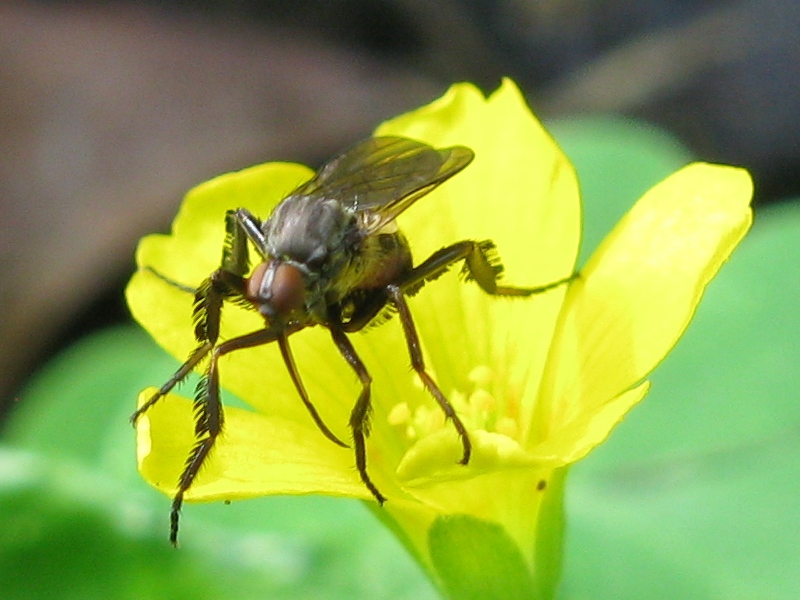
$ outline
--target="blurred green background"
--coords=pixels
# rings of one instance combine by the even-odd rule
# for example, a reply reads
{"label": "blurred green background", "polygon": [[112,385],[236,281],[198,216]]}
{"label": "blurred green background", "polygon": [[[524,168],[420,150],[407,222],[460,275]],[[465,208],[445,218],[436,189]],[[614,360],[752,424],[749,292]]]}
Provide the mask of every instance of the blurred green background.
{"label": "blurred green background", "polygon": [[180,551],[166,543],[168,500],[144,484],[135,472],[134,435],[127,421],[140,388],[162,382],[177,365],[128,321],[121,291],[133,268],[133,246],[143,234],[166,228],[184,191],[219,172],[266,160],[302,160],[313,165],[368,133],[380,120],[433,99],[453,81],[469,78],[491,91],[501,75],[515,75],[578,169],[586,205],[582,261],[645,189],[695,157],[747,165],[755,174],[758,209],[754,228],[712,284],[685,338],[653,376],[653,391],[600,448],[572,469],[568,482],[567,552],[561,599],[792,599],[800,586],[800,410],[798,406],[800,212],[798,174],[798,50],[794,42],[800,4],[777,2],[636,3],[526,3],[444,2],[300,3],[293,14],[270,2],[81,3],[9,2],[0,11],[0,117],[6,127],[0,161],[0,263],[4,309],[0,319],[0,405],[6,415],[0,435],[0,598],[436,598],[436,592],[399,545],[358,501],[316,497],[274,498],[185,508]]}

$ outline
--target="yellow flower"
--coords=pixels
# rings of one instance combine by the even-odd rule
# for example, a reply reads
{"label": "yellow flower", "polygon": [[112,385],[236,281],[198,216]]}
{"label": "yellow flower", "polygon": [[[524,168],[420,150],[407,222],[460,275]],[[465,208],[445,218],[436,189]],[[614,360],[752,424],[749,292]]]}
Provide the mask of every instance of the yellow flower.
{"label": "yellow flower", "polygon": [[[452,590],[432,533],[461,517],[498,526],[517,549],[535,584],[546,596],[557,576],[559,542],[560,499],[565,468],[595,447],[648,391],[645,378],[676,342],[690,320],[705,287],[750,226],[752,184],[745,170],[693,163],[651,189],[609,235],[571,284],[528,299],[495,298],[448,272],[409,300],[430,372],[461,415],[474,446],[469,465],[459,465],[462,445],[434,402],[411,373],[405,342],[397,319],[350,337],[372,376],[374,409],[367,453],[369,474],[388,501],[377,511],[440,583]],[[577,179],[571,164],[528,109],[515,85],[507,80],[487,99],[472,85],[457,84],[436,102],[383,124],[375,134],[411,137],[438,147],[460,144],[475,150],[474,163],[398,218],[418,262],[446,244],[465,239],[494,239],[505,268],[505,284],[530,287],[560,280],[574,271],[580,233],[580,206]],[[220,365],[223,399],[232,392],[251,408],[226,408],[225,431],[186,497],[188,501],[244,498],[268,494],[331,494],[374,500],[355,472],[352,450],[335,446],[321,433],[303,407],[274,344],[229,354]],[[137,263],[193,288],[220,264],[225,210],[242,206],[264,219],[279,200],[313,173],[301,165],[272,163],[225,175],[194,188],[187,196],[169,236],[150,235],[140,243]],[[348,417],[360,387],[322,327],[293,334],[290,341],[308,392],[323,419],[340,439],[349,440]],[[138,425],[138,456],[141,475],[165,493],[172,494],[195,437],[191,401],[171,394],[147,412]],[[127,298],[134,316],[164,348],[183,361],[193,349],[192,296],[140,268],[128,285]],[[235,305],[224,307],[222,339],[264,327],[260,316]]]}

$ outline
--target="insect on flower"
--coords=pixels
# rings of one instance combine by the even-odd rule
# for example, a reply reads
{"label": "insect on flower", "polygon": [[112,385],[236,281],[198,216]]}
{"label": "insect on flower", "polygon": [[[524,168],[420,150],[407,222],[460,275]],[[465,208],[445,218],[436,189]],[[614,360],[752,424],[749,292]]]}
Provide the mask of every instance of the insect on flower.
{"label": "insect on flower", "polygon": [[[492,241],[460,241],[440,249],[415,267],[409,244],[394,220],[415,202],[468,166],[475,154],[464,145],[440,149],[403,137],[375,137],[364,141],[323,166],[311,180],[300,186],[278,204],[264,222],[242,207],[225,214],[226,234],[221,264],[195,291],[193,312],[197,347],[169,380],[130,417],[134,423],[207,358],[208,364],[198,385],[195,399],[196,443],[189,454],[172,503],[170,541],[177,543],[179,512],[184,498],[222,431],[224,418],[219,387],[218,360],[224,355],[240,349],[276,342],[298,394],[320,431],[337,446],[349,447],[326,426],[307,394],[289,346],[289,335],[316,324],[327,328],[336,347],[358,377],[362,388],[349,417],[356,467],[362,482],[380,504],[387,500],[368,476],[366,442],[369,431],[371,375],[347,336],[396,311],[405,335],[412,367],[458,433],[463,449],[459,462],[466,465],[470,460],[471,442],[463,422],[425,368],[418,336],[406,298],[462,260],[462,275],[491,295],[523,297],[541,293],[571,281],[571,277],[531,289],[498,285],[502,269]],[[226,302],[242,305],[262,314],[265,327],[225,341],[219,341],[221,312]],[[258,264],[250,271],[250,245],[258,252]],[[183,289],[189,289],[154,271],[157,276]]]}

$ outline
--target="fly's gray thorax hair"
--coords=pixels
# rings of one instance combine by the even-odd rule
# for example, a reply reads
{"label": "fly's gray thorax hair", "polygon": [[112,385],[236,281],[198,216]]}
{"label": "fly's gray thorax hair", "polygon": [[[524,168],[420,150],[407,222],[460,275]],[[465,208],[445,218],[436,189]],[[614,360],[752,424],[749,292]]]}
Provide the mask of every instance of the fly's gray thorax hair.
{"label": "fly's gray thorax hair", "polygon": [[276,207],[268,220],[264,223],[263,228],[268,244],[268,251],[271,256],[303,265],[309,275],[318,275],[324,279],[332,276],[349,262],[353,246],[357,242],[358,232],[357,218],[354,212],[344,207],[337,200],[313,198],[305,196],[289,196]]}

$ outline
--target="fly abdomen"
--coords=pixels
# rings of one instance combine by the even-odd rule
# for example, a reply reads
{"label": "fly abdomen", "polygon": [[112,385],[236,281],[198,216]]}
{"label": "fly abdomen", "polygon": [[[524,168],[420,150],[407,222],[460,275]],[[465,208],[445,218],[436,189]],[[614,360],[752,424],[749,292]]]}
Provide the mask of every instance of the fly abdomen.
{"label": "fly abdomen", "polygon": [[381,233],[370,236],[364,240],[359,258],[363,264],[361,278],[358,287],[368,289],[382,287],[394,281],[402,274],[410,270],[414,264],[408,242],[402,233],[397,231],[393,233]]}

